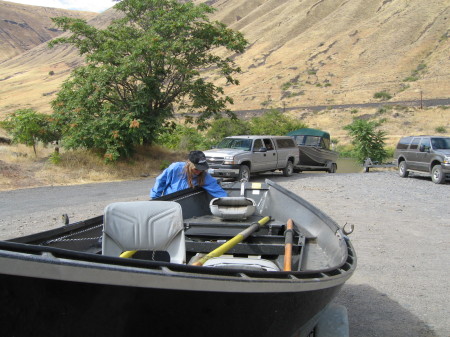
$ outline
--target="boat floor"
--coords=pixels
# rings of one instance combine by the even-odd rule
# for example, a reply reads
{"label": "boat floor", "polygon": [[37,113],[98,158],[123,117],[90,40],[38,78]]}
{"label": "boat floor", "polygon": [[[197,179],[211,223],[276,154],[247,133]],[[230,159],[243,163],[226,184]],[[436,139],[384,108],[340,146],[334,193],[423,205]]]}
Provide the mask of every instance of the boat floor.
{"label": "boat floor", "polygon": [[[252,224],[260,220],[262,216],[254,215],[244,220],[237,221],[225,220],[213,215],[204,215],[202,216],[185,219],[186,252],[188,261],[198,254],[206,254],[214,250]],[[285,239],[284,234],[285,228],[285,224],[279,221],[273,220],[253,234],[244,241],[239,243],[228,251],[226,255],[231,255],[235,257],[257,257],[263,259],[270,260],[281,266],[285,251]],[[295,233],[292,253],[297,270],[299,270],[301,249],[305,242],[305,237]]]}

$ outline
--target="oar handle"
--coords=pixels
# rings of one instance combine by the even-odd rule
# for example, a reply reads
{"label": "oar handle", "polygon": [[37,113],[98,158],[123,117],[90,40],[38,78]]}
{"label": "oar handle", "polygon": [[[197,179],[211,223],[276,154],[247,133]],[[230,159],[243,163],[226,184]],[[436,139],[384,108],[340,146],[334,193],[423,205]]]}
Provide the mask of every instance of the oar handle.
{"label": "oar handle", "polygon": [[122,253],[121,253],[119,257],[124,258],[131,258],[137,251],[138,250],[133,250],[131,251],[125,251]]}
{"label": "oar handle", "polygon": [[259,228],[263,226],[269,221],[271,220],[271,216],[267,216],[258,221],[259,222],[254,223],[244,230],[231,239],[226,242],[211,252],[201,258],[197,261],[191,265],[198,266],[202,266],[205,262],[214,257],[218,257],[222,255],[232,248],[237,244],[245,239],[249,236]]}
{"label": "oar handle", "polygon": [[285,234],[285,246],[284,267],[284,271],[291,271],[292,265],[292,255],[293,235],[293,223],[292,219],[288,219]]}

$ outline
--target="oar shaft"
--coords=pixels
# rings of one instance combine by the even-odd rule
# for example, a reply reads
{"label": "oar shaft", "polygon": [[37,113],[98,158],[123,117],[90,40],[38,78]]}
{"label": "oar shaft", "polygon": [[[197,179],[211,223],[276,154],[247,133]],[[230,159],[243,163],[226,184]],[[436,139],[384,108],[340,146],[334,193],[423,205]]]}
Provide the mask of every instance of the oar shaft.
{"label": "oar shaft", "polygon": [[204,256],[191,265],[199,266],[203,265],[205,262],[214,257],[218,257],[222,255],[228,251],[236,245],[245,239],[258,229],[258,228],[263,226],[270,220],[269,216],[263,218],[256,223],[254,223],[231,239],[226,242],[211,252]]}
{"label": "oar shaft", "polygon": [[133,250],[131,251],[125,251],[121,254],[120,255],[119,257],[124,258],[131,258],[137,251],[138,250]]}
{"label": "oar shaft", "polygon": [[292,219],[288,219],[285,234],[285,246],[284,267],[284,271],[291,271],[292,267],[292,255],[293,235],[293,223]]}

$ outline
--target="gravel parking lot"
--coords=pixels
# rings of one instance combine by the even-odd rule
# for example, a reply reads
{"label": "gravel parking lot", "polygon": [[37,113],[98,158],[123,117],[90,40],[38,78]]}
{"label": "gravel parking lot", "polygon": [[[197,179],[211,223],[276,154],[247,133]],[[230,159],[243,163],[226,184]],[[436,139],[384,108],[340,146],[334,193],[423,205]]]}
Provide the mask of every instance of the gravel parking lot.
{"label": "gravel parking lot", "polygon": [[[348,309],[351,336],[358,337],[383,336],[429,336],[450,337],[450,331],[450,216],[450,181],[442,185],[433,184],[430,178],[424,175],[414,175],[403,180],[393,171],[382,170],[377,172],[325,174],[303,173],[287,178],[280,175],[262,175],[254,178],[261,181],[268,178],[280,184],[309,201],[329,215],[341,226],[347,223],[356,227],[350,237],[357,252],[358,266],[352,278],[345,285],[335,302],[345,305]],[[66,187],[48,187],[4,192],[0,192],[0,239],[6,239],[53,228],[61,225],[61,214],[68,213],[73,222],[101,214],[104,207],[110,202],[129,200],[148,200],[148,192],[154,180],[148,179],[128,182],[83,185]]]}
{"label": "gravel parking lot", "polygon": [[279,183],[311,202],[330,216],[342,226],[347,223],[356,226],[350,237],[355,247],[359,265],[354,275],[344,287],[336,302],[343,304],[348,308],[351,336],[365,337],[372,336],[435,336],[446,337],[450,336],[450,183],[439,185],[432,183],[429,177],[418,175],[405,179],[400,178],[394,171],[352,174],[321,174],[299,175],[297,179],[283,181]]}

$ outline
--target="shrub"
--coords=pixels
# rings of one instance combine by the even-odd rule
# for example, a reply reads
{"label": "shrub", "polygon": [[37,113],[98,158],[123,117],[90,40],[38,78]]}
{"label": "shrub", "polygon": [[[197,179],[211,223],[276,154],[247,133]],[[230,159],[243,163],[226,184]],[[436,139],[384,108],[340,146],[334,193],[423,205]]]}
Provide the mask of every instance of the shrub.
{"label": "shrub", "polygon": [[59,152],[55,151],[53,151],[49,158],[49,162],[55,165],[59,165],[57,164],[61,163],[61,156]]}
{"label": "shrub", "polygon": [[277,109],[272,109],[264,114],[260,117],[253,117],[250,121],[250,130],[251,134],[268,135],[285,135],[289,132],[298,129],[307,127],[304,123],[286,115]]}
{"label": "shrub", "polygon": [[366,158],[370,158],[374,161],[382,162],[388,155],[384,148],[385,132],[380,130],[375,130],[382,123],[374,121],[368,121],[359,119],[355,119],[352,123],[344,127],[352,138],[352,144],[354,147],[352,156],[362,163],[364,162]]}
{"label": "shrub", "polygon": [[373,97],[377,99],[386,100],[388,100],[392,98],[392,95],[386,91],[383,91],[375,93]]}
{"label": "shrub", "polygon": [[409,76],[403,79],[404,82],[414,82],[418,80],[419,78],[416,76],[411,76],[413,75]]}
{"label": "shrub", "polygon": [[59,140],[60,134],[51,116],[44,114],[38,113],[31,109],[22,109],[11,113],[2,123],[2,127],[11,135],[13,143],[18,143],[33,147],[35,155],[37,155],[36,145],[39,141],[45,144]]}
{"label": "shrub", "polygon": [[205,136],[199,132],[197,128],[179,124],[171,123],[165,126],[161,132],[157,135],[156,143],[165,147],[169,149],[183,151],[188,151],[208,148],[211,146],[211,142]]}
{"label": "shrub", "polygon": [[445,127],[443,126],[439,126],[435,128],[435,132],[440,133],[447,133],[447,131]]}
{"label": "shrub", "polygon": [[250,133],[250,123],[246,121],[235,118],[236,119],[224,118],[220,118],[213,121],[209,129],[206,134],[209,140],[214,143],[217,143],[224,138],[228,136],[235,135],[242,135]]}

